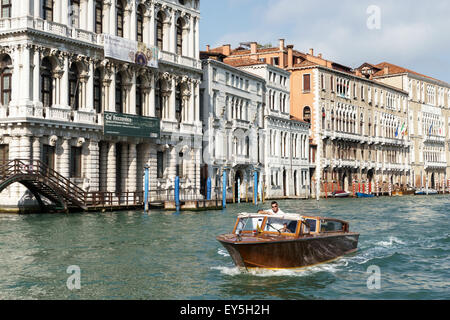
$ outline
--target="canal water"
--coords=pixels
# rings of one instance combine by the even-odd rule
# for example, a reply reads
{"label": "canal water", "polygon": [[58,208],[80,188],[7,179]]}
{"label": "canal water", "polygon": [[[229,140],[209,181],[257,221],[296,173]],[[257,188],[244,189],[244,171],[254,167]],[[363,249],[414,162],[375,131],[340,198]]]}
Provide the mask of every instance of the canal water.
{"label": "canal water", "polygon": [[[328,264],[307,268],[301,271],[269,271],[250,273],[241,272],[234,267],[230,257],[215,239],[218,234],[231,232],[237,213],[254,211],[255,207],[249,204],[231,205],[224,211],[178,214],[153,211],[149,214],[134,212],[58,215],[0,216],[0,299],[194,299],[233,300],[256,299],[450,299],[450,196],[365,199],[341,199],[322,201],[279,201],[283,211],[316,214],[348,220],[352,231],[361,232],[358,252]],[[80,273],[80,289],[68,290],[67,279],[75,274],[66,273],[69,266],[78,266]],[[376,284],[368,271],[375,266],[380,272],[380,287],[370,290],[367,284]]]}

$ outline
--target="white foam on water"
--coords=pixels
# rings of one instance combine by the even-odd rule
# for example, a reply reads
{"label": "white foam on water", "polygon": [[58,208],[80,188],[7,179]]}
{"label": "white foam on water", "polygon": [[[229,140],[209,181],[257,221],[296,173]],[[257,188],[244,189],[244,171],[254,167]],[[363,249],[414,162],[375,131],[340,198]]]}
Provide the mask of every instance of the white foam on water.
{"label": "white foam on water", "polygon": [[390,238],[389,236],[389,241],[380,241],[375,244],[383,247],[391,247],[396,244],[405,245],[406,243],[393,236],[391,236]]}
{"label": "white foam on water", "polygon": [[220,273],[230,276],[234,276],[239,275],[243,273],[238,267],[211,267],[212,270],[216,270],[220,271]]}
{"label": "white foam on water", "polygon": [[229,253],[224,249],[219,248],[217,252],[219,255],[226,257],[230,257]]}

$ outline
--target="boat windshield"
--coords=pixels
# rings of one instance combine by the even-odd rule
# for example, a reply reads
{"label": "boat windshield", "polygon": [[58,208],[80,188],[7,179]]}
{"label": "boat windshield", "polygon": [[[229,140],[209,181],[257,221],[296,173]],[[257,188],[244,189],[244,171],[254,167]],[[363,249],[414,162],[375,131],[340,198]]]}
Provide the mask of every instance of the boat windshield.
{"label": "boat windshield", "polygon": [[269,218],[268,219],[265,227],[265,231],[273,232],[290,233],[296,233],[297,225],[298,222],[296,220],[292,220],[273,217]]}
{"label": "boat windshield", "polygon": [[237,225],[235,233],[238,234],[242,232],[247,232],[245,231],[251,232],[256,231],[261,228],[264,219],[261,217],[255,217],[251,218],[249,217],[247,218],[240,218]]}
{"label": "boat windshield", "polygon": [[329,220],[322,220],[321,223],[321,232],[332,232],[343,231],[344,227],[344,225],[342,222]]}

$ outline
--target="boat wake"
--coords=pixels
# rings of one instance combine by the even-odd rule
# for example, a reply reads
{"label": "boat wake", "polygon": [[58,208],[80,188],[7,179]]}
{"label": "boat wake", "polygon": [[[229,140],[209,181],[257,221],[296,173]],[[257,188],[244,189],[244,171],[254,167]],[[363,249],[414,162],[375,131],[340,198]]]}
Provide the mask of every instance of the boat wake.
{"label": "boat wake", "polygon": [[220,273],[229,276],[233,276],[248,275],[260,277],[299,277],[310,276],[317,273],[324,272],[331,273],[335,273],[341,270],[348,265],[348,260],[340,259],[333,262],[327,264],[323,264],[314,266],[295,269],[281,269],[277,270],[263,269],[252,269],[246,270],[242,268],[234,267],[226,267],[222,266],[218,267],[213,267],[210,269],[220,271]]}
{"label": "boat wake", "polygon": [[219,248],[217,253],[222,256],[226,257],[230,257],[229,253],[224,249]]}

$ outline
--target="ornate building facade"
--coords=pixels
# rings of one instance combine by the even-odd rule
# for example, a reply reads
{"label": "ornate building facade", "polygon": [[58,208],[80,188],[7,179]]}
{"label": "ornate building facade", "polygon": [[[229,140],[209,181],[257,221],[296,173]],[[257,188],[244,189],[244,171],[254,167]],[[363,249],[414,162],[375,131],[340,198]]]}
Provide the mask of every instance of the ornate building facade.
{"label": "ornate building facade", "polygon": [[265,166],[264,179],[267,190],[267,198],[295,198],[299,197],[306,198],[310,197],[309,164],[309,136],[310,126],[307,122],[296,120],[290,114],[290,73],[280,68],[258,61],[243,59],[228,62],[248,72],[253,73],[265,79],[266,89],[264,108],[264,162]]}
{"label": "ornate building facade", "polygon": [[442,191],[450,186],[450,88],[450,84],[386,62],[371,66],[366,69],[370,71],[374,80],[403,89],[409,93],[409,120],[410,124],[409,131],[412,144],[411,159],[413,183],[416,188],[430,188]]}
{"label": "ornate building facade", "polygon": [[204,145],[203,152],[205,163],[202,171],[204,180],[211,177],[212,187],[221,186],[224,171],[227,177],[227,199],[239,199],[252,198],[255,171],[259,176],[258,182],[261,183],[264,170],[263,109],[265,86],[265,79],[223,63],[223,56],[202,52],[203,63],[202,102],[202,117],[204,129]]}
{"label": "ornate building facade", "polygon": [[[0,106],[1,140],[0,144],[1,160],[16,159],[33,159],[40,160],[87,191],[134,192],[143,190],[143,172],[146,165],[150,167],[151,189],[171,189],[176,175],[181,177],[182,187],[199,190],[202,128],[200,116],[200,95],[201,63],[199,59],[199,0],[138,0],[134,1],[110,0],[101,1],[89,0],[35,0],[31,1],[13,1],[2,13],[0,20],[0,63],[1,95]],[[144,118],[157,119],[160,128],[156,136],[105,133],[106,113],[118,115],[127,120]],[[19,185],[13,185],[0,194],[3,206],[21,206],[33,198]],[[157,52],[158,56],[141,55],[120,57],[107,53],[108,49],[116,52],[122,46],[146,48],[147,52]],[[107,44],[111,39],[120,45],[116,47]],[[153,65],[147,64],[147,59],[155,61]]]}
{"label": "ornate building facade", "polygon": [[412,184],[409,158],[410,152],[410,143],[408,134],[408,93],[396,87],[367,79],[361,72],[323,58],[322,54],[314,55],[313,48],[307,53],[299,52],[291,45],[286,46],[284,39],[280,39],[278,46],[260,46],[256,43],[234,49],[227,45],[210,50],[227,56],[226,62],[249,59],[266,63],[290,71],[290,113],[292,117],[311,124],[309,157],[312,167],[310,171],[311,193],[318,197],[337,189],[349,191],[357,184],[367,192],[376,190],[376,185],[406,186]]}

